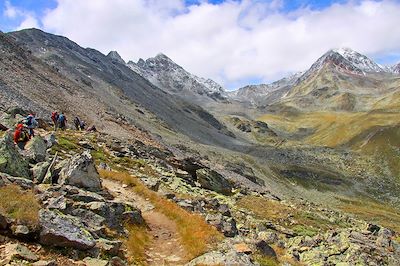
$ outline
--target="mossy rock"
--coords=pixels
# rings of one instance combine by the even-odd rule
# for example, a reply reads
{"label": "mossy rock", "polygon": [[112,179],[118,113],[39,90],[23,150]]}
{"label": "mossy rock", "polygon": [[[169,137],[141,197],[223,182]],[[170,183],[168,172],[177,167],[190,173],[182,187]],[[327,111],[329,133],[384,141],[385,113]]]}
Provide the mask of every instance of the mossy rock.
{"label": "mossy rock", "polygon": [[6,173],[13,176],[17,176],[26,178],[31,179],[29,168],[29,164],[17,150],[14,144],[11,134],[7,134],[2,138],[0,140],[0,172]]}

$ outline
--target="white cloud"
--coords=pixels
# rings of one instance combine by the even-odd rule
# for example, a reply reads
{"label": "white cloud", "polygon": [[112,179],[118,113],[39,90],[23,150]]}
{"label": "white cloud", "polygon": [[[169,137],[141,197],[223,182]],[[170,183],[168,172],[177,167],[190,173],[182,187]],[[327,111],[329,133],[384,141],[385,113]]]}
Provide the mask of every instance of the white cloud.
{"label": "white cloud", "polygon": [[4,13],[5,17],[10,18],[14,18],[18,15],[18,11],[14,6],[13,7],[9,1],[6,1],[5,4],[5,8]]}
{"label": "white cloud", "polygon": [[270,82],[286,73],[305,70],[320,56],[330,48],[346,46],[371,56],[381,56],[387,53],[397,53],[400,49],[400,3],[395,1],[353,1],[343,4],[336,4],[321,10],[313,10],[305,7],[290,13],[282,12],[282,0],[260,1],[253,0],[229,1],[216,5],[201,0],[200,4],[185,7],[183,0],[164,1],[160,0],[88,0],[82,1],[68,0],[58,0],[58,5],[54,10],[49,10],[42,20],[44,30],[64,35],[84,46],[96,48],[105,53],[111,50],[116,50],[127,60],[136,60],[153,56],[160,52],[164,53],[189,71],[204,77],[210,77],[227,85],[256,76]]}
{"label": "white cloud", "polygon": [[24,29],[29,28],[39,28],[39,23],[35,16],[35,14],[26,10],[13,6],[9,1],[6,1],[5,4],[4,16],[9,19],[18,21],[20,25],[16,27],[16,30]]}
{"label": "white cloud", "polygon": [[23,20],[17,28],[18,30],[22,29],[31,28],[39,28],[39,23],[37,19],[32,15],[28,14],[26,14]]}

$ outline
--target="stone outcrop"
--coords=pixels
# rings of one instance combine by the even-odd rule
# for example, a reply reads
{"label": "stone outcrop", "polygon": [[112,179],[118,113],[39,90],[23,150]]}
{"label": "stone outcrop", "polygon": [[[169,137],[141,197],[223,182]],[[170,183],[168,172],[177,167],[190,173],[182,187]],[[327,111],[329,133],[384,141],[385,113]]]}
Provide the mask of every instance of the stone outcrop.
{"label": "stone outcrop", "polygon": [[39,214],[40,218],[41,231],[40,234],[40,243],[46,245],[56,246],[61,247],[70,247],[81,250],[86,250],[94,247],[96,243],[91,234],[87,231],[79,220],[75,217],[68,215],[62,214],[61,212],[42,209]]}
{"label": "stone outcrop", "polygon": [[10,134],[6,134],[3,138],[0,139],[0,172],[9,174],[13,176],[17,176],[31,179],[29,169],[29,164],[18,151],[14,144],[12,136]]}
{"label": "stone outcrop", "polygon": [[61,171],[59,175],[58,184],[67,184],[83,188],[94,191],[101,189],[101,182],[100,177],[95,167],[93,159],[91,155],[88,151],[83,152],[83,153],[72,158],[67,165]]}
{"label": "stone outcrop", "polygon": [[201,186],[204,188],[226,195],[231,195],[232,193],[232,184],[221,175],[218,173],[216,171],[204,168],[205,169],[200,169],[196,171],[197,179]]}

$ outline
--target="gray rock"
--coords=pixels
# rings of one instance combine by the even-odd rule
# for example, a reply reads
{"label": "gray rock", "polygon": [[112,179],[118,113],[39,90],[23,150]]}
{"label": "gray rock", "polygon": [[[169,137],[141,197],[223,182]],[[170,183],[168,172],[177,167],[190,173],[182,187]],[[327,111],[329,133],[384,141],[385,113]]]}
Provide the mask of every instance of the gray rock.
{"label": "gray rock", "polygon": [[101,182],[100,177],[95,167],[93,159],[90,152],[86,151],[79,155],[75,156],[70,160],[68,165],[61,170],[59,177],[58,184],[67,184],[95,191],[101,189]]}
{"label": "gray rock", "polygon": [[32,171],[32,175],[34,180],[38,183],[42,183],[48,169],[50,165],[50,163],[48,162],[40,162],[33,167],[31,171]]}
{"label": "gray rock", "polygon": [[4,249],[4,253],[6,257],[5,261],[6,261],[5,265],[6,264],[14,260],[25,260],[33,262],[38,260],[38,256],[37,256],[26,247],[22,245],[18,244],[13,244],[9,243],[8,245],[7,243]]}
{"label": "gray rock", "polygon": [[72,210],[71,215],[72,215],[79,218],[79,219],[85,226],[89,231],[96,235],[102,235],[104,231],[105,219],[105,218],[89,210],[79,208],[77,209]]}
{"label": "gray rock", "polygon": [[143,218],[140,210],[136,209],[132,211],[127,211],[122,214],[122,219],[124,223],[128,224],[137,225],[141,225],[145,224],[145,222]]}
{"label": "gray rock", "polygon": [[257,249],[263,256],[272,257],[276,258],[277,256],[273,248],[269,246],[266,242],[262,240],[255,244]]}
{"label": "gray rock", "polygon": [[110,171],[112,170],[111,167],[109,167],[106,163],[102,162],[101,162],[98,167],[98,168],[103,170]]}
{"label": "gray rock", "polygon": [[43,138],[39,136],[36,136],[30,140],[25,147],[26,155],[32,163],[36,163],[45,161],[47,153],[46,155],[47,146]]}
{"label": "gray rock", "polygon": [[15,225],[11,226],[11,228],[12,234],[18,237],[25,237],[29,235],[31,233],[28,227],[24,225]]}
{"label": "gray rock", "polygon": [[139,179],[150,189],[157,192],[159,189],[161,182],[156,178],[144,177]]}
{"label": "gray rock", "polygon": [[5,183],[9,184],[12,183],[17,185],[25,189],[31,189],[34,185],[32,181],[28,179],[21,177],[16,177],[12,176],[2,173],[0,173],[0,175],[5,182]]}
{"label": "gray rock", "polygon": [[101,238],[96,240],[96,248],[98,248],[102,254],[110,255],[113,256],[117,256],[121,251],[122,242],[117,240],[118,241],[112,241],[105,239]]}
{"label": "gray rock", "polygon": [[13,139],[11,135],[7,133],[3,138],[0,138],[0,172],[8,174],[14,176],[19,176],[25,178],[31,179],[29,168],[29,164],[17,150],[14,144]]}
{"label": "gray rock", "polygon": [[57,266],[57,263],[54,261],[49,261],[41,260],[39,261],[38,261],[34,263],[32,263],[32,266]]}
{"label": "gray rock", "polygon": [[196,173],[198,181],[203,188],[209,189],[222,194],[227,195],[231,195],[232,193],[232,188],[233,188],[232,184],[221,175],[215,171],[208,169],[203,168],[205,169],[200,169],[196,171]]}
{"label": "gray rock", "polygon": [[49,199],[46,205],[47,205],[47,208],[51,209],[55,209],[63,211],[64,210],[67,208],[67,200],[64,196],[60,196],[58,197],[53,197]]}
{"label": "gray rock", "polygon": [[236,222],[233,218],[229,217],[222,216],[222,214],[208,214],[206,217],[206,221],[210,224],[216,227],[218,231],[222,232],[226,237],[233,237],[237,235],[238,231],[236,226]]}
{"label": "gray rock", "polygon": [[186,266],[207,265],[217,265],[240,266],[252,266],[254,265],[251,260],[249,255],[242,253],[238,253],[233,250],[230,251],[226,253],[225,253],[218,251],[214,251],[204,254],[199,257],[196,258],[189,262]]}
{"label": "gray rock", "polygon": [[67,190],[66,188],[67,193],[66,197],[72,199],[72,200],[86,203],[93,202],[105,201],[104,197],[94,192],[86,191],[82,189],[76,188],[69,186],[67,186]]}
{"label": "gray rock", "polygon": [[182,208],[190,212],[193,212],[194,211],[194,207],[192,202],[189,200],[181,200],[177,202],[177,206],[178,205]]}
{"label": "gray rock", "polygon": [[57,144],[56,136],[52,133],[47,135],[44,138],[44,139],[46,143],[47,148],[50,148],[56,144]]}
{"label": "gray rock", "polygon": [[272,231],[263,231],[258,233],[258,239],[261,240],[265,241],[268,244],[273,244],[277,243],[279,239],[277,233]]}
{"label": "gray rock", "polygon": [[41,229],[40,236],[40,243],[46,245],[56,246],[63,247],[70,247],[81,250],[86,250],[95,247],[95,241],[91,235],[78,219],[74,217],[69,215],[65,215],[58,211],[53,211],[42,209],[39,213]]}

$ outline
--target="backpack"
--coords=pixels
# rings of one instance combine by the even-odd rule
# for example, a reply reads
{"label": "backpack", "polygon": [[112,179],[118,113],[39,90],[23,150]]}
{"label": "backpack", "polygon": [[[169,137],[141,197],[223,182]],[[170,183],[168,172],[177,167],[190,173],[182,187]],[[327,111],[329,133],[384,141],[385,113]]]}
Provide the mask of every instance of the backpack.
{"label": "backpack", "polygon": [[62,114],[60,114],[58,118],[59,122],[63,123],[65,120],[65,116]]}
{"label": "backpack", "polygon": [[52,112],[51,117],[52,120],[55,121],[57,120],[57,116],[58,116],[57,112]]}
{"label": "backpack", "polygon": [[21,130],[21,132],[18,139],[19,142],[24,142],[29,140],[29,135],[27,131],[25,130]]}
{"label": "backpack", "polygon": [[32,121],[33,117],[32,116],[28,116],[26,119],[25,123],[28,127],[32,125]]}

